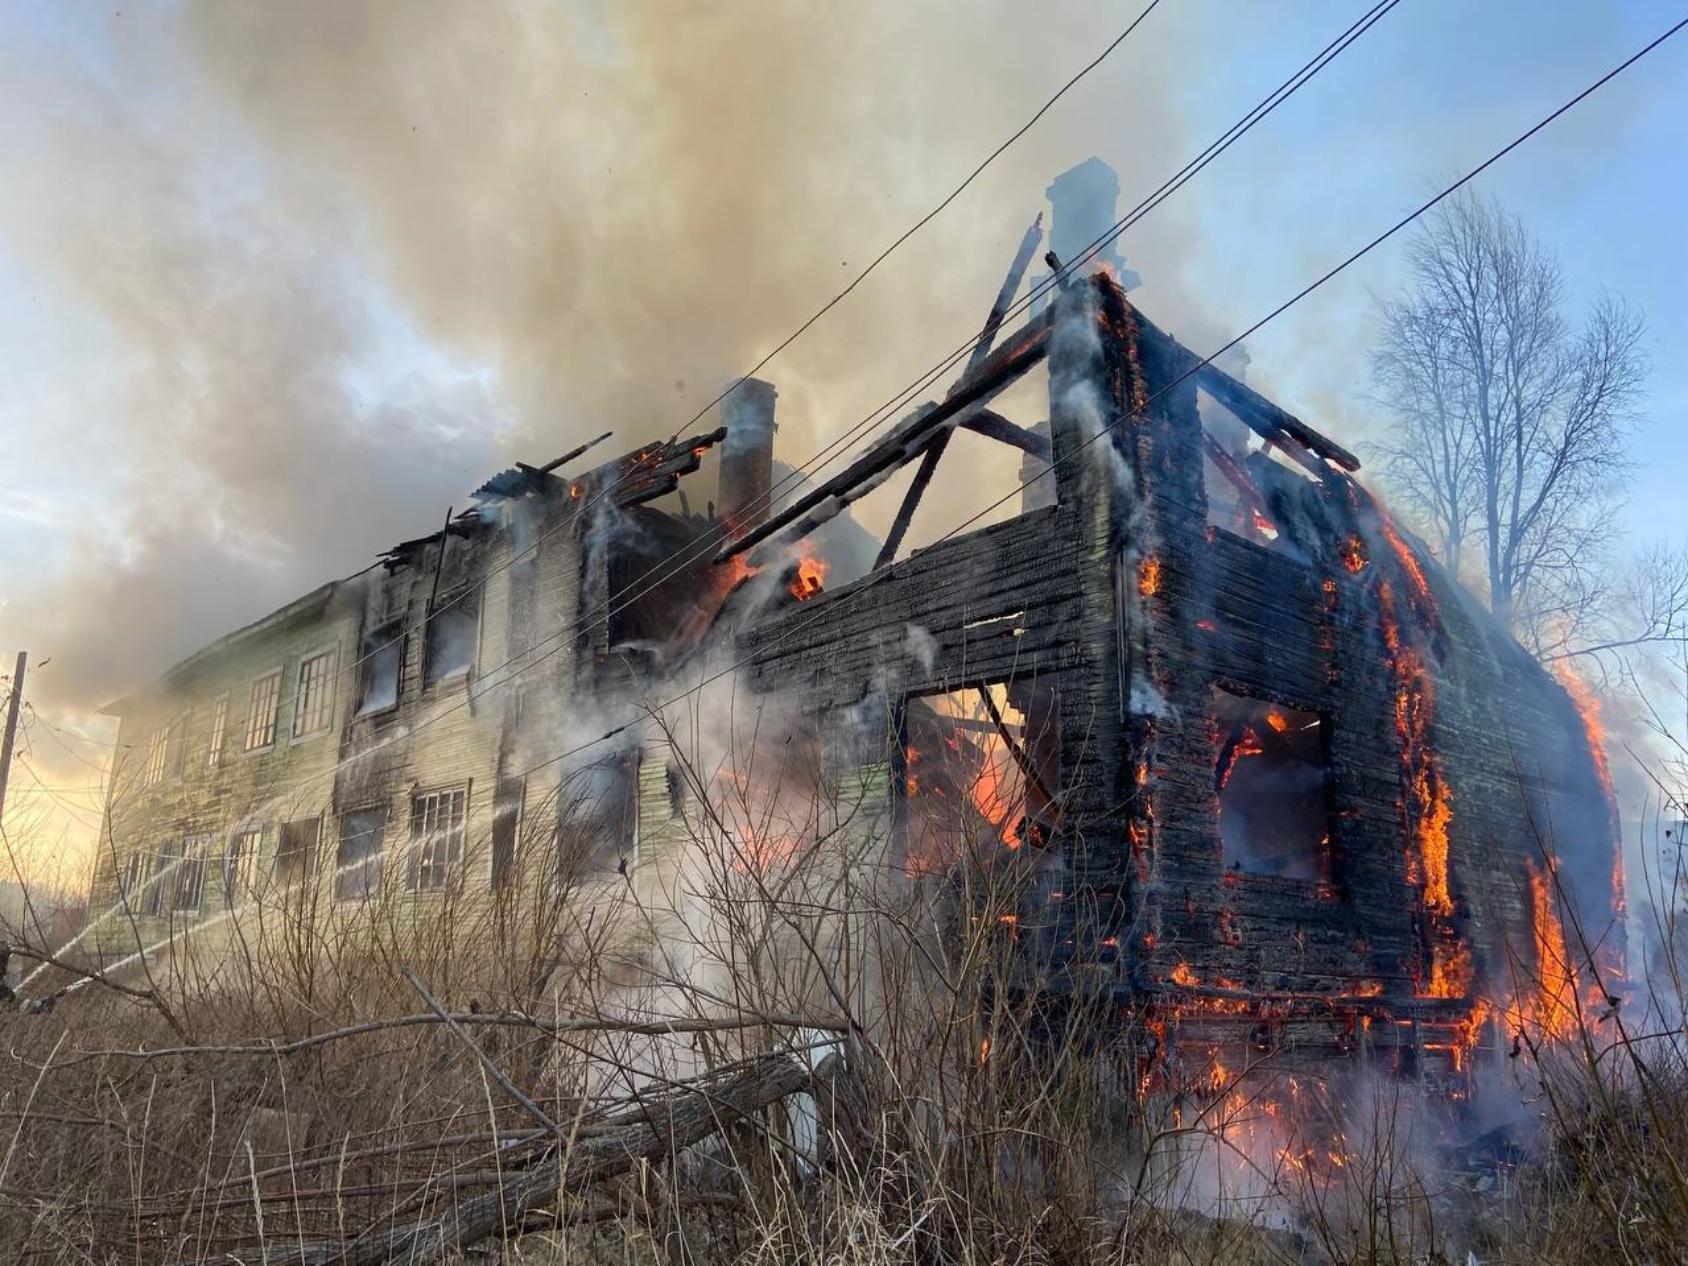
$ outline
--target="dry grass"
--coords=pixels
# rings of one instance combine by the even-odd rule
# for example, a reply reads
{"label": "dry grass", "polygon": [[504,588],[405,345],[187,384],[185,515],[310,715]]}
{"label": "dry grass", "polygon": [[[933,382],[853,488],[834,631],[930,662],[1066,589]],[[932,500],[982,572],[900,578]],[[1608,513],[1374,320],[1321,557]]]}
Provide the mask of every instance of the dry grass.
{"label": "dry grass", "polygon": [[[1481,1191],[1438,1151],[1449,1127],[1440,1107],[1380,1078],[1297,1079],[1268,1059],[1198,1097],[1140,1092],[1146,1037],[1101,1008],[1029,1000],[1018,988],[1037,940],[1007,915],[1037,875],[1028,862],[973,858],[950,878],[908,883],[885,852],[872,794],[827,786],[802,743],[752,750],[730,778],[679,759],[687,811],[660,877],[533,875],[493,903],[448,894],[419,919],[414,900],[389,893],[357,906],[298,910],[301,894],[258,895],[223,955],[174,952],[120,978],[149,998],[88,983],[47,1015],[9,1015],[0,1071],[0,1239],[18,1260],[76,1263],[381,1260],[394,1227],[450,1227],[478,1200],[532,1174],[559,1179],[469,1249],[417,1236],[399,1260],[491,1251],[521,1262],[1105,1263],[1460,1262],[1671,1262],[1688,1242],[1688,1075],[1678,1031],[1624,1023],[1588,1017],[1576,1041],[1551,1049],[1526,1046],[1497,1077],[1526,1087],[1522,1118],[1542,1132],[1540,1156]],[[763,1104],[733,1100],[746,1075],[796,1060],[804,1089]],[[684,1110],[702,1115],[705,1138],[681,1137]]]}

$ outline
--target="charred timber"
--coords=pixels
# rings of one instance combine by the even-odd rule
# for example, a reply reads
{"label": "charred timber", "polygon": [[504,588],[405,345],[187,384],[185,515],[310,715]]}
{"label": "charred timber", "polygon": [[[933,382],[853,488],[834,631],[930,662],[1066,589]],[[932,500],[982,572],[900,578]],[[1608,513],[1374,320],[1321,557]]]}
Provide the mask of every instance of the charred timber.
{"label": "charred timber", "polygon": [[913,414],[905,423],[835,477],[714,556],[717,563],[723,563],[795,527],[788,535],[798,539],[834,517],[844,506],[876,487],[892,471],[923,453],[944,425],[996,395],[1047,357],[1054,312],[1052,308],[1029,323],[1014,338],[990,354],[974,373],[967,375],[946,400]]}
{"label": "charred timber", "polygon": [[1315,430],[1252,389],[1211,364],[1205,364],[1196,372],[1199,385],[1265,439],[1281,441],[1287,439],[1350,472],[1360,470],[1360,460],[1346,449]]}

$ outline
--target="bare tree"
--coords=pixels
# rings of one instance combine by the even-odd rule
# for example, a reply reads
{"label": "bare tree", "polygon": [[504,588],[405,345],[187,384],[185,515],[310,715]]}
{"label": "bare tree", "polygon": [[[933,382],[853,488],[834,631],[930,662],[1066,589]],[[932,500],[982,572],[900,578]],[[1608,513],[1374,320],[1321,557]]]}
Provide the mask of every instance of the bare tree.
{"label": "bare tree", "polygon": [[1445,562],[1457,573],[1480,548],[1482,586],[1495,613],[1531,641],[1574,611],[1597,606],[1605,587],[1605,554],[1615,490],[1626,468],[1626,433],[1647,374],[1640,315],[1613,296],[1599,298],[1579,328],[1568,321],[1561,268],[1517,219],[1491,200],[1470,196],[1449,201],[1418,232],[1409,249],[1410,282],[1403,293],[1379,303],[1379,335],[1372,362],[1378,395],[1394,415],[1395,431],[1382,447],[1389,477],[1405,504],[1420,514]]}

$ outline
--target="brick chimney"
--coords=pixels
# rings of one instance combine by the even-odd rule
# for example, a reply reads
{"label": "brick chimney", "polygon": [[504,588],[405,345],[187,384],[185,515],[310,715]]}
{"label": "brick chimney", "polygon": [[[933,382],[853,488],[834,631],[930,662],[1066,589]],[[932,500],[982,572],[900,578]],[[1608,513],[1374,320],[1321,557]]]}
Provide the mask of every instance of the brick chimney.
{"label": "brick chimney", "polygon": [[[1091,157],[1057,176],[1045,190],[1051,208],[1049,247],[1064,265],[1069,265],[1112,229],[1118,218],[1119,181],[1114,169],[1097,157]],[[1116,238],[1089,260],[1080,271],[1087,275],[1106,265],[1124,290],[1128,291],[1140,285],[1140,275],[1125,266]],[[1045,272],[1034,275],[1031,284],[1034,289],[1050,276]],[[1048,300],[1047,293],[1034,304],[1033,313],[1041,311]]]}
{"label": "brick chimney", "polygon": [[768,515],[772,476],[775,401],[778,395],[772,383],[752,378],[739,383],[721,402],[721,418],[728,431],[721,447],[718,488],[720,517],[735,537],[759,525]]}

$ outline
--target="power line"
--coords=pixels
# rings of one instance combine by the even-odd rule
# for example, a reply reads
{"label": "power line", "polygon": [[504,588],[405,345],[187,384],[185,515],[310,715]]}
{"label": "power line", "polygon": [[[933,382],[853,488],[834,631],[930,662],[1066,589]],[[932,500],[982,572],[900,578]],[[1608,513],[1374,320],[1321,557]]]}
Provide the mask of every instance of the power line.
{"label": "power line", "polygon": [[[1218,357],[1258,331],[1421,217],[1679,32],[1688,22],[1685,17],[1523,132],[1451,184],[1410,212],[1219,348],[1189,368],[1125,416],[1108,424],[1074,448],[1063,460],[1076,457],[1123,422],[1141,415],[1150,405],[1200,371]],[[783,633],[774,646],[842,604],[854,601],[903,564],[894,562],[865,578],[865,582],[855,591]],[[635,722],[628,722],[573,748],[519,771],[514,777],[522,777],[568,759],[627,730]],[[754,653],[741,658],[649,711],[664,711],[754,660]],[[946,532],[939,542],[950,539],[1029,486],[1035,480],[1027,480]]]}
{"label": "power line", "polygon": [[[1079,259],[1062,265],[1014,309],[1023,310],[1093,255],[1175,192],[1298,90],[1398,4],[1400,0],[1381,0],[1292,74],[1103,235]],[[601,618],[596,614],[567,624],[538,643],[492,667],[482,676],[486,683],[476,690],[472,685],[464,698],[418,722],[406,731],[345,758],[306,781],[332,776],[352,763],[383,749],[458,711],[551,659],[563,649],[562,636],[572,630],[595,627],[672,575],[676,567],[617,606],[606,600]],[[898,400],[916,395],[965,355],[972,345],[970,340],[850,430],[856,433],[882,414],[896,409]],[[555,640],[559,644],[500,679],[492,676]],[[671,552],[624,588],[622,592],[686,550],[690,546]],[[514,562],[514,558],[487,573],[480,585]],[[849,432],[822,450],[837,447],[851,438]],[[592,742],[596,743],[614,736],[627,726],[621,726]],[[1019,491],[1018,486],[995,504],[1000,504]],[[535,548],[546,536],[541,536],[529,548]]]}
{"label": "power line", "polygon": [[[1103,50],[1060,87],[1027,121],[1002,142],[935,206],[885,248],[846,287],[831,298],[721,393],[712,398],[671,434],[668,444],[675,443],[683,431],[694,425],[736,389],[797,340],[859,286],[883,262],[963,193],[991,164],[1026,134],[1059,100],[1117,50],[1159,4],[1161,0],[1152,0]],[[560,523],[540,534],[535,540],[458,593],[437,610],[428,610],[420,624],[423,629],[436,614],[454,608],[494,577],[534,551],[564,524]],[[367,650],[334,673],[337,679],[418,630],[408,629]],[[576,518],[622,487],[638,473],[637,469],[609,482],[577,510]],[[443,552],[446,533],[441,533],[441,548]],[[372,570],[374,563],[354,575]]]}
{"label": "power line", "polygon": [[[1033,287],[1027,297],[1010,307],[1008,317],[1023,311],[1166,200],[1275,109],[1398,4],[1400,0],[1381,0],[1224,132],[1077,256]],[[653,590],[726,539],[728,529],[722,524],[658,559],[595,611],[566,623],[537,643],[487,670],[492,674],[572,632],[593,629]],[[810,466],[821,467],[832,459],[827,456],[885,417],[902,408],[966,356],[976,340],[965,342],[794,470],[751,504],[757,508],[771,503],[777,490]],[[629,591],[660,570],[661,574],[629,595]],[[520,671],[551,658],[549,653]]]}

